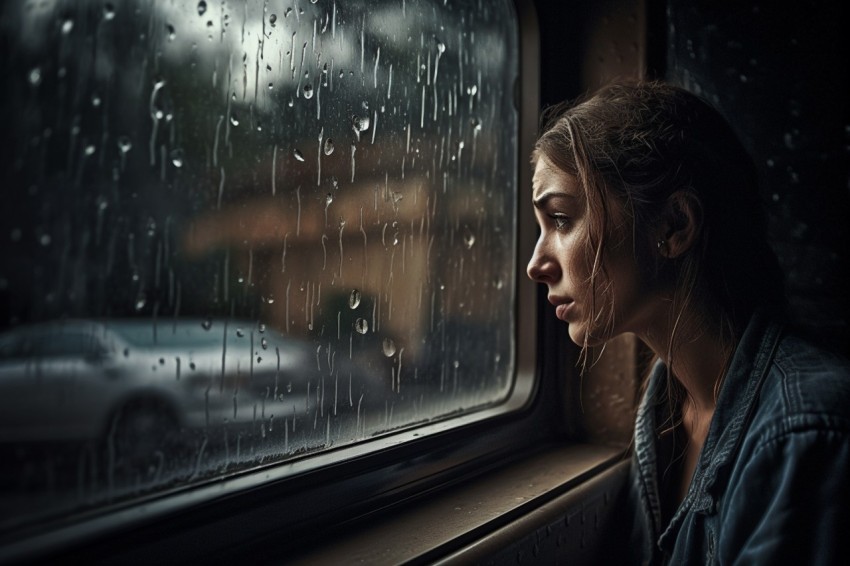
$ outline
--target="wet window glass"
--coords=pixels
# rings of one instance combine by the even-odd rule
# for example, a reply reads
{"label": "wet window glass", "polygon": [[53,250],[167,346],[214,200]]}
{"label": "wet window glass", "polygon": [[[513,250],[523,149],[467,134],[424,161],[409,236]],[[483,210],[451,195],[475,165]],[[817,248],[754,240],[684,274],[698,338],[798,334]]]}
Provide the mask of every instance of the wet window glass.
{"label": "wet window glass", "polygon": [[3,91],[0,298],[0,531],[331,450],[505,402],[513,380],[517,127],[514,91],[518,69],[517,22],[511,3],[476,0],[323,0],[202,2],[7,2],[1,6]]}

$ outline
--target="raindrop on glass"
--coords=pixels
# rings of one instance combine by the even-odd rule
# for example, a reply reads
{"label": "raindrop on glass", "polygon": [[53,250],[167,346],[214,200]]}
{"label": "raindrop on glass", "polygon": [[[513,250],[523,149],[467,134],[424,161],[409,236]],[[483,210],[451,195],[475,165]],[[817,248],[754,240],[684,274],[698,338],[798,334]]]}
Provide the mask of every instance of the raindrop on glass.
{"label": "raindrop on glass", "polygon": [[170,157],[173,165],[178,168],[181,168],[184,162],[184,154],[182,149],[176,148],[178,149],[173,149],[170,153]]}
{"label": "raindrop on glass", "polygon": [[360,137],[360,133],[364,131],[369,129],[370,125],[370,119],[368,115],[364,116],[356,116],[356,115],[352,117],[352,127],[359,141]]}
{"label": "raindrop on glass", "polygon": [[233,126],[237,126],[239,125],[239,121],[237,115],[234,113],[232,113],[230,119],[230,121]]}
{"label": "raindrop on glass", "polygon": [[331,138],[327,138],[324,142],[323,148],[324,154],[329,156],[333,153],[335,148],[333,140]]}
{"label": "raindrop on glass", "polygon": [[292,9],[290,8],[286,8],[284,12],[284,17],[288,17],[288,16],[292,11]]}
{"label": "raindrop on glass", "polygon": [[103,11],[103,15],[106,20],[111,20],[115,18],[115,13],[114,6],[110,3],[105,3]]}
{"label": "raindrop on glass", "polygon": [[94,154],[96,150],[96,148],[93,144],[89,144],[85,147],[84,152],[86,156],[90,156]]}
{"label": "raindrop on glass", "polygon": [[268,84],[268,89],[271,90],[273,89],[273,84],[274,83],[270,82]]}
{"label": "raindrop on glass", "polygon": [[356,289],[351,291],[349,298],[349,307],[352,309],[356,309],[360,305],[361,301],[361,292]]}
{"label": "raindrop on glass", "polygon": [[260,333],[264,333],[266,329],[266,325],[263,323],[259,323],[258,328],[258,330]]}
{"label": "raindrop on glass", "polygon": [[212,325],[212,319],[208,318],[203,321],[201,325],[204,330],[208,331],[211,329]]}
{"label": "raindrop on glass", "polygon": [[169,41],[173,41],[176,37],[176,32],[174,26],[170,24],[166,24],[166,28],[168,32],[168,37]]}
{"label": "raindrop on glass", "polygon": [[74,22],[71,18],[64,20],[61,27],[61,30],[63,34],[68,34],[72,31],[74,26]]}
{"label": "raindrop on glass", "polygon": [[261,346],[264,350],[267,349],[268,345],[267,339],[264,336],[261,340]]}
{"label": "raindrop on glass", "polygon": [[303,94],[306,100],[307,99],[311,99],[313,95],[313,87],[308,84],[303,86]]}
{"label": "raindrop on glass", "polygon": [[206,13],[207,9],[207,3],[205,0],[201,0],[198,4],[197,6],[197,10],[199,15],[202,16]]}
{"label": "raindrop on glass", "polygon": [[470,233],[466,233],[464,236],[464,242],[467,248],[467,249],[471,249],[475,243],[476,239],[474,234]]}
{"label": "raindrop on glass", "polygon": [[369,329],[369,325],[366,320],[362,318],[357,318],[354,324],[354,328],[357,333],[362,334],[366,334]]}
{"label": "raindrop on glass", "polygon": [[327,193],[326,195],[325,204],[326,202],[326,207],[331,205],[333,201],[333,196],[331,193]]}
{"label": "raindrop on glass", "polygon": [[277,17],[276,14],[271,14],[269,18],[269,21],[272,27],[275,27],[277,21]]}
{"label": "raindrop on glass", "polygon": [[124,135],[125,136],[121,136],[117,139],[117,143],[120,153],[125,154],[129,152],[132,147],[132,143],[128,136]]}
{"label": "raindrop on glass", "polygon": [[136,311],[141,311],[145,306],[146,302],[146,298],[144,294],[140,294],[137,299],[134,306]]}
{"label": "raindrop on glass", "polygon": [[302,153],[299,149],[295,149],[293,152],[295,159],[301,162],[302,162],[306,161]]}
{"label": "raindrop on glass", "polygon": [[437,45],[437,49],[440,54],[444,53],[446,49],[446,47],[444,43],[440,41],[438,41]]}
{"label": "raindrop on glass", "polygon": [[237,328],[236,331],[236,336],[239,337],[243,337],[244,335],[244,333],[242,329],[241,328]]}
{"label": "raindrop on glass", "polygon": [[35,67],[30,71],[28,75],[28,79],[31,85],[36,86],[41,83],[41,71],[39,67]]}
{"label": "raindrop on glass", "polygon": [[383,352],[386,357],[392,357],[396,352],[396,346],[393,340],[386,337],[383,341],[382,346]]}

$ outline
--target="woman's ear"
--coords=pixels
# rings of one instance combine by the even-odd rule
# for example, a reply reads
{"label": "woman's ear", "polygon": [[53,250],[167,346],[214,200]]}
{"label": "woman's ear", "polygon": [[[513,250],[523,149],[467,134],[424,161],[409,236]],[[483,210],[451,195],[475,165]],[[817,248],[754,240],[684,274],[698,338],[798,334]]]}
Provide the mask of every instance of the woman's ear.
{"label": "woman's ear", "polygon": [[676,258],[690,250],[695,243],[702,227],[702,208],[699,199],[690,191],[681,190],[673,193],[668,197],[662,219],[662,234],[659,238],[658,243],[659,254],[667,258]]}

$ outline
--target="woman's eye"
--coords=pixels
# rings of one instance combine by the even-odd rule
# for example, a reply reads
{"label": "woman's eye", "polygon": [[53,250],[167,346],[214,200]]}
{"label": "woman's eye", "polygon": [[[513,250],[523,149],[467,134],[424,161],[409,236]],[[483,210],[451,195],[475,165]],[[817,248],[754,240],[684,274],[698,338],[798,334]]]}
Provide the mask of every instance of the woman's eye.
{"label": "woman's eye", "polygon": [[551,216],[552,219],[557,230],[562,231],[569,227],[570,220],[567,216],[560,214],[556,214]]}

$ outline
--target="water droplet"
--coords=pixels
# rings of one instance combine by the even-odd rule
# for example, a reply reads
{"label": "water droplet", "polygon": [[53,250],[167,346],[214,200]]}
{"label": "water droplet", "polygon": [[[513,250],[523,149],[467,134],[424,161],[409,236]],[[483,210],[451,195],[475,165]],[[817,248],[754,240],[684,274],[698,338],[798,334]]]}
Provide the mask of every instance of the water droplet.
{"label": "water droplet", "polygon": [[357,318],[354,324],[354,328],[357,333],[362,334],[366,334],[369,329],[369,325],[366,320],[362,318]]}
{"label": "water droplet", "polygon": [[312,4],[315,4],[319,1],[317,0],[310,0]]}
{"label": "water droplet", "polygon": [[168,39],[169,41],[173,41],[176,37],[176,32],[174,26],[171,24],[166,24],[166,28],[168,33]]}
{"label": "water droplet", "polygon": [[382,346],[383,352],[386,357],[392,357],[396,352],[396,346],[393,340],[386,337],[383,341]]}
{"label": "water droplet", "polygon": [[147,232],[148,236],[154,236],[156,231],[156,223],[154,219],[152,218],[148,218],[147,225]]}
{"label": "water droplet", "polygon": [[212,318],[208,318],[203,321],[201,325],[204,330],[208,331],[211,329],[212,325]]}
{"label": "water droplet", "polygon": [[349,299],[349,307],[352,309],[356,309],[360,305],[361,301],[361,293],[358,289],[353,289],[350,294]]}
{"label": "water droplet", "polygon": [[291,382],[288,382],[286,388],[287,393],[291,393],[293,388]]}
{"label": "water droplet", "polygon": [[244,333],[242,329],[241,328],[237,328],[236,331],[236,336],[239,337],[243,337],[244,335]]}
{"label": "water droplet", "polygon": [[308,84],[303,86],[303,96],[307,99],[311,99],[313,95],[313,87]]}
{"label": "water droplet", "polygon": [[96,152],[96,148],[93,144],[89,144],[85,146],[84,152],[86,156],[90,156],[94,154]]}
{"label": "water droplet", "polygon": [[352,117],[352,127],[357,134],[369,129],[370,125],[370,119],[368,115],[364,116],[356,116],[356,115]]}
{"label": "water droplet", "polygon": [[42,246],[46,246],[50,245],[51,241],[51,238],[49,234],[44,234],[40,237],[39,241]]}
{"label": "water droplet", "polygon": [[115,11],[114,6],[110,3],[105,3],[103,11],[103,15],[106,20],[110,20],[114,19],[115,15]]}
{"label": "water droplet", "polygon": [[269,21],[272,27],[275,27],[276,25],[277,18],[276,14],[271,14],[269,18]]}
{"label": "water droplet", "polygon": [[98,107],[100,106],[102,101],[101,100],[100,96],[96,93],[94,93],[91,98],[91,103],[93,107]]}
{"label": "water droplet", "polygon": [[334,201],[333,196],[331,193],[327,193],[326,196],[325,203],[326,201],[326,207],[330,206],[331,203],[332,205],[333,199]]}
{"label": "water droplet", "polygon": [[193,370],[193,372],[196,368],[196,364],[194,362],[190,362],[189,365],[190,370]]}
{"label": "water droplet", "polygon": [[467,95],[471,96],[475,96],[478,92],[478,88],[476,84],[474,84],[466,88]]}
{"label": "water droplet", "polygon": [[74,22],[72,19],[68,18],[68,19],[64,20],[62,24],[61,29],[62,33],[67,35],[68,34],[72,31],[74,26]]}
{"label": "water droplet", "polygon": [[170,155],[173,165],[177,168],[181,168],[184,162],[184,153],[182,149],[176,148],[171,151]]}
{"label": "water droplet", "polygon": [[446,49],[446,47],[444,43],[440,41],[438,41],[437,44],[437,49],[440,54],[444,53]]}
{"label": "water droplet", "polygon": [[470,232],[469,232],[464,235],[464,242],[467,248],[467,249],[471,249],[473,245],[474,245],[476,240],[475,235]]}
{"label": "water droplet", "polygon": [[261,340],[261,346],[264,350],[267,349],[268,345],[267,339],[264,337],[262,337]]}
{"label": "water droplet", "polygon": [[197,6],[197,10],[199,15],[202,16],[206,13],[207,9],[207,3],[205,0],[201,0],[198,4]]}
{"label": "water droplet", "polygon": [[290,98],[290,99],[287,104],[288,108],[289,106],[290,108],[294,106],[294,100]]}
{"label": "water droplet", "polygon": [[292,10],[291,8],[286,8],[284,12],[284,17],[288,17]]}
{"label": "water droplet", "polygon": [[395,192],[395,191],[391,193],[393,203],[396,204],[403,199],[403,194],[400,192]]}
{"label": "water droplet", "polygon": [[121,136],[117,139],[117,143],[120,153],[124,154],[128,153],[132,147],[132,143],[128,136]]}
{"label": "water droplet", "polygon": [[327,138],[324,143],[323,148],[324,154],[329,156],[333,153],[335,148],[333,140],[331,138]]}
{"label": "water droplet", "polygon": [[269,90],[273,90],[273,83],[271,82],[268,83],[268,88]]}
{"label": "water droplet", "polygon": [[259,323],[258,326],[258,330],[260,333],[264,333],[266,329],[266,325],[263,323]]}
{"label": "water droplet", "polygon": [[39,67],[35,67],[30,71],[28,75],[28,79],[31,85],[36,86],[41,83],[41,71]]}
{"label": "water droplet", "polygon": [[237,115],[234,113],[232,113],[230,119],[230,121],[233,126],[237,126],[239,125],[239,121]]}
{"label": "water droplet", "polygon": [[299,149],[295,149],[293,152],[295,159],[301,162],[302,162],[306,161],[302,153]]}
{"label": "water droplet", "polygon": [[138,297],[136,301],[134,306],[136,311],[140,311],[141,310],[145,307],[146,303],[146,298],[145,296],[142,292]]}

